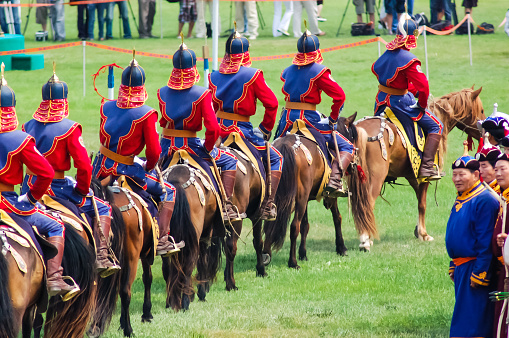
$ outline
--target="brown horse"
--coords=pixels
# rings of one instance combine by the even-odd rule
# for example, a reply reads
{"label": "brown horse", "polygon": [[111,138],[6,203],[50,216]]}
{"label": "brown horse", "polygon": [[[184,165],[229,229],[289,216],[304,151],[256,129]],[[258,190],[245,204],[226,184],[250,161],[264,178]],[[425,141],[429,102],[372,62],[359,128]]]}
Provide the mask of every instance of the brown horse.
{"label": "brown horse", "polygon": [[170,234],[176,242],[185,241],[185,247],[169,257],[163,257],[163,274],[167,287],[167,293],[166,308],[170,307],[176,311],[189,309],[190,302],[194,299],[195,292],[192,282],[192,273],[195,267],[197,268],[196,280],[200,283],[199,290],[203,290],[215,278],[220,265],[221,251],[221,240],[224,235],[224,228],[216,197],[209,187],[210,183],[200,171],[186,164],[176,164],[166,169],[163,173],[164,179],[176,188],[176,200],[170,227]]}
{"label": "brown horse", "polygon": [[[103,187],[95,178],[91,184],[95,195],[109,202],[112,207],[112,217],[111,230],[113,234],[111,245],[113,251],[120,261],[121,271],[106,278],[99,278],[97,304],[88,333],[89,336],[96,337],[104,333],[110,322],[116,306],[116,302],[119,295],[121,299],[121,309],[120,326],[125,336],[131,336],[133,332],[130,321],[129,309],[131,298],[131,288],[137,273],[138,260],[142,259],[143,273],[143,281],[152,280],[151,267],[153,260],[153,236],[150,215],[143,207],[139,199],[133,194],[115,187]],[[152,320],[150,297],[150,284],[145,284],[145,303],[143,307],[142,321],[148,321]]]}
{"label": "brown horse", "polygon": [[[9,243],[25,262],[27,270],[26,274],[20,271],[16,262],[11,254],[4,255],[0,254],[0,285],[0,309],[0,337],[15,337],[21,326],[23,337],[30,337],[36,315],[38,319],[38,325],[35,329],[35,337],[39,336],[42,323],[42,317],[40,313],[46,311],[46,298],[43,264],[36,250],[32,247],[26,247],[14,241],[9,240]],[[95,296],[96,288],[94,284],[96,276],[94,263],[96,258],[93,246],[89,244],[87,236],[76,231],[73,226],[65,223],[65,249],[62,264],[64,270],[63,274],[71,276],[80,286],[80,293],[67,302],[63,302],[60,297],[52,297],[49,302],[44,331],[44,337],[83,337],[90,318],[90,314],[95,305]],[[11,216],[18,223],[24,220]]]}
{"label": "brown horse", "polygon": [[[294,217],[291,223],[290,232],[291,246],[288,267],[298,269],[296,254],[296,242],[300,231],[301,237],[301,243],[299,249],[299,260],[307,260],[306,241],[309,229],[309,224],[307,210],[308,202],[317,199],[324,175],[326,168],[318,147],[316,143],[304,137],[297,139],[296,135],[291,134],[278,138],[273,145],[280,151],[284,159],[283,171],[279,187],[274,201],[278,207],[278,214],[276,220],[272,222],[265,222],[264,228],[265,240],[263,249],[265,264],[269,264],[272,256],[272,249],[279,250],[284,242],[287,228],[292,212],[294,212]],[[336,233],[336,252],[340,255],[345,255],[347,250],[345,246],[341,228],[342,218],[337,205],[337,198],[324,197],[324,206],[331,211]],[[356,140],[356,129],[353,123],[356,113],[347,118],[341,117],[338,122],[338,131],[355,144]],[[300,141],[308,151],[312,159],[310,164],[304,151],[296,145]],[[349,175],[358,175],[357,170],[349,170]]]}
{"label": "brown horse", "polygon": [[[395,178],[404,177],[413,188],[417,196],[419,216],[414,235],[422,241],[430,241],[434,239],[426,232],[425,221],[426,199],[429,182],[418,182],[413,173],[409,158],[399,133],[395,125],[387,121],[387,128],[381,128],[381,118],[367,118],[356,122],[358,133],[358,160],[367,177],[367,183],[361,183],[357,176],[348,176],[348,186],[352,192],[352,208],[355,224],[360,237],[360,249],[369,250],[372,243],[371,239],[379,237],[373,212],[375,202],[387,177]],[[443,165],[443,157],[446,150],[448,134],[455,126],[469,135],[479,141],[481,135],[476,126],[477,120],[486,118],[479,95],[483,87],[474,91],[474,87],[451,93],[434,100],[429,106],[430,110],[443,122],[443,131],[441,144],[439,149],[440,169]],[[386,142],[387,160],[382,157],[380,141],[369,142],[368,137],[376,137],[379,133],[383,135],[382,139],[389,140],[388,127],[395,136],[393,144]]]}

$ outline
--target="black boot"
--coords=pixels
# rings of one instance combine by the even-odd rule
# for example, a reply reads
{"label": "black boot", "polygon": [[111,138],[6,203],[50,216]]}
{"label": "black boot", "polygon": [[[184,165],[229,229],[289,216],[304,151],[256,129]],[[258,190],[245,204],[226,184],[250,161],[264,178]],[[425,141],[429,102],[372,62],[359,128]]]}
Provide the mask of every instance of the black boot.
{"label": "black boot", "polygon": [[[340,158],[333,161],[332,164],[331,172],[329,181],[323,192],[324,197],[335,198],[348,196],[343,186],[342,178],[345,172],[353,159],[353,155],[342,150],[339,154]],[[341,168],[339,167],[341,162]]]}
{"label": "black boot", "polygon": [[[111,223],[111,216],[100,216],[98,221],[94,230],[94,237],[96,244],[97,248],[96,267],[98,273],[103,279],[121,270],[121,267],[117,263],[116,257],[110,257],[110,254],[108,245]],[[99,226],[102,231],[102,236],[100,230],[99,232]]]}
{"label": "black boot", "polygon": [[158,244],[156,250],[156,255],[161,256],[168,256],[178,251],[185,246],[184,242],[175,243],[174,239],[169,234],[170,223],[175,203],[174,201],[164,201],[159,204],[158,224],[159,228],[159,235]]}
{"label": "black boot", "polygon": [[57,255],[47,261],[47,289],[50,297],[60,295],[63,301],[68,301],[79,293],[80,289],[79,287],[71,277],[64,277],[72,282],[72,285],[66,283],[62,277],[63,269],[61,265],[64,251],[64,237],[54,236],[46,239],[57,248]]}
{"label": "black boot", "polygon": [[424,148],[422,160],[419,172],[419,178],[427,178],[427,180],[437,180],[441,178],[441,177],[435,167],[434,161],[436,153],[443,135],[435,133],[428,134]]}
{"label": "black boot", "polygon": [[224,188],[227,199],[225,202],[225,207],[223,211],[223,221],[226,225],[229,222],[239,221],[242,219],[238,211],[237,207],[233,205],[231,201],[231,197],[233,194],[235,184],[236,174],[236,170],[229,170],[221,172],[221,178]]}
{"label": "black boot", "polygon": [[270,197],[267,193],[264,201],[262,204],[262,212],[261,219],[268,221],[275,221],[277,216],[277,208],[274,202],[275,195],[278,187],[281,176],[281,171],[271,171],[271,192]]}

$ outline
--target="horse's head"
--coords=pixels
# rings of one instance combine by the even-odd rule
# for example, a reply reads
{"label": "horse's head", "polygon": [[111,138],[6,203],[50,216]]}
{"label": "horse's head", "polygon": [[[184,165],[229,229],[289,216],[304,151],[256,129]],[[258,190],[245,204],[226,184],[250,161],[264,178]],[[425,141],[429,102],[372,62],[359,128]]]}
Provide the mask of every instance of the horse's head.
{"label": "horse's head", "polygon": [[337,131],[344,136],[354,145],[357,141],[357,130],[354,124],[357,115],[357,111],[355,113],[348,117],[339,117],[337,125]]}
{"label": "horse's head", "polygon": [[485,119],[483,106],[479,95],[482,90],[482,86],[475,91],[473,85],[472,88],[467,88],[460,91],[448,94],[434,101],[432,108],[434,112],[440,118],[444,125],[444,133],[448,133],[455,126],[477,140],[482,136],[477,126],[477,121]]}

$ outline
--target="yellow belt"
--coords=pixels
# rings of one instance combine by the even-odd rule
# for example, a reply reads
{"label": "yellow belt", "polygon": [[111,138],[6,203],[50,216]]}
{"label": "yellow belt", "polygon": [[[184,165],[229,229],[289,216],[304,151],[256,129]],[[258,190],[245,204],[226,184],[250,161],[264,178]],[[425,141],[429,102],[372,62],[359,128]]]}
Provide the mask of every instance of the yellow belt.
{"label": "yellow belt", "polygon": [[294,102],[286,101],[285,106],[286,109],[305,110],[309,110],[316,111],[316,104],[307,103],[301,102]]}
{"label": "yellow belt", "polygon": [[[65,171],[55,171],[55,173],[53,179],[64,179],[65,177]],[[27,168],[26,171],[26,173],[27,175],[36,176],[31,170]]]}
{"label": "yellow belt", "polygon": [[230,120],[244,122],[249,122],[251,117],[247,116],[234,113],[229,113],[222,111],[218,111],[217,110],[216,115],[218,118]]}
{"label": "yellow belt", "polygon": [[378,85],[379,90],[385,93],[393,95],[404,95],[408,93],[408,90],[406,89],[402,89],[390,88],[379,84],[379,87]]}
{"label": "yellow belt", "polygon": [[195,138],[197,137],[197,133],[195,131],[183,130],[179,130],[163,128],[163,135],[169,137],[176,137],[191,138]]}
{"label": "yellow belt", "polygon": [[133,165],[134,163],[134,155],[130,156],[126,156],[118,154],[101,145],[99,150],[101,154],[102,154],[106,157],[118,163],[121,163],[127,165]]}

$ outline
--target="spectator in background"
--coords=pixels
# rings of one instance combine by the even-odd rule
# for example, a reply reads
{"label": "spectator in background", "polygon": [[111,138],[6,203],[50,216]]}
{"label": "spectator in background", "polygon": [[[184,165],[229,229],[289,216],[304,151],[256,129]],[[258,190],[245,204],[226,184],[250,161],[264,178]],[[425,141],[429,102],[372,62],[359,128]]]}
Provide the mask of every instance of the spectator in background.
{"label": "spectator in background", "polygon": [[95,15],[97,11],[97,16],[99,28],[99,40],[102,41],[104,40],[104,24],[105,14],[109,4],[107,3],[93,3],[87,5],[89,15],[88,24],[88,40],[94,40]]}
{"label": "spectator in background", "polygon": [[313,35],[320,36],[324,36],[326,33],[322,31],[318,28],[317,9],[317,3],[314,1],[294,1],[293,33],[295,38],[300,38],[302,34],[301,28],[302,18],[302,12],[303,6],[307,12],[308,18],[308,28]]}
{"label": "spectator in background", "polygon": [[152,29],[156,8],[156,0],[138,0],[139,12],[139,36],[141,39],[150,38],[156,38],[152,34]]}
{"label": "spectator in background", "polygon": [[328,19],[321,17],[321,13],[323,8],[323,0],[317,0],[317,20],[320,22],[324,22]]}
{"label": "spectator in background", "polygon": [[[47,25],[48,7],[36,7],[36,23],[41,25],[42,29],[42,31],[47,32]],[[47,4],[49,0],[37,0],[36,3],[39,4]]]}
{"label": "spectator in background", "polygon": [[112,2],[108,4],[105,21],[106,21],[106,39],[113,39],[113,35],[112,30],[114,14],[114,7],[116,3],[119,9],[119,13],[122,20],[123,26],[123,39],[130,39],[132,38],[130,26],[129,21],[128,10],[126,1],[118,1],[116,2]]}
{"label": "spectator in background", "polygon": [[472,12],[473,7],[477,7],[477,0],[463,0],[462,6],[465,7],[465,14],[469,13],[473,13]]}
{"label": "spectator in background", "polygon": [[65,41],[66,34],[65,33],[65,19],[64,0],[56,0],[51,2],[55,5],[49,7],[50,11],[51,20],[53,31],[53,37],[54,41],[60,42]]}
{"label": "spectator in background", "polygon": [[[405,1],[407,2],[407,12],[409,15],[413,15],[414,0],[409,0]],[[451,0],[447,0],[449,1]]]}
{"label": "spectator in background", "polygon": [[[0,8],[0,24],[3,32],[7,33],[16,34],[21,34],[20,7],[2,7],[4,8]],[[14,31],[12,32],[9,31],[9,26],[7,22],[5,14],[5,10],[10,11],[12,11],[12,14]],[[21,0],[12,0],[3,2],[1,3],[6,3],[19,4]]]}
{"label": "spectator in background", "polygon": [[[288,30],[289,26],[293,13],[293,1],[274,1],[274,14],[272,32],[274,37],[278,37],[282,35],[290,36]],[[283,3],[285,7],[285,13],[281,19]]]}
{"label": "spectator in background", "polygon": [[370,22],[374,23],[375,18],[374,13],[375,0],[353,0],[353,3],[356,7],[357,20],[358,24],[363,22],[362,15],[364,12],[364,3],[365,5],[366,13],[369,13],[369,16]]}
{"label": "spectator in background", "polygon": [[179,38],[182,31],[183,27],[186,22],[188,23],[188,32],[187,37],[188,39],[192,38],[192,32],[195,22],[197,18],[196,1],[194,0],[180,0],[179,7],[180,5],[180,10],[178,18],[179,24],[178,29],[178,33],[177,38]]}
{"label": "spectator in background", "polygon": [[[207,35],[207,28],[205,20],[205,7],[208,6],[210,14],[210,22],[212,22],[212,13],[213,11],[212,0],[197,0],[197,11],[196,34],[196,38],[205,38]],[[220,35],[221,31],[221,21],[219,17],[218,30],[217,34]]]}
{"label": "spectator in background", "polygon": [[[258,15],[256,5],[256,1],[242,1],[238,2],[235,2],[235,6],[236,10],[235,17],[239,31],[240,30],[245,30],[240,33],[244,33],[248,39],[253,40],[257,39],[259,26],[258,19]],[[244,14],[247,19],[247,30],[243,28],[246,26],[245,25]]]}
{"label": "spectator in background", "polygon": [[445,14],[445,20],[451,22],[451,0],[430,0],[430,23],[433,24],[440,22],[444,17]]}
{"label": "spectator in background", "polygon": [[405,12],[405,0],[384,0],[385,12],[386,10],[386,16],[384,22],[389,35],[393,35],[393,21],[394,17],[393,13],[397,13],[397,18],[399,22],[400,15]]}
{"label": "spectator in background", "polygon": [[[88,5],[86,4],[79,5],[78,3],[77,8],[77,19],[78,37],[79,39],[84,40],[88,38],[88,28],[89,18]],[[47,0],[43,0],[41,1],[45,1]]]}

